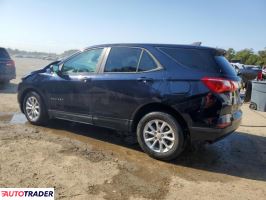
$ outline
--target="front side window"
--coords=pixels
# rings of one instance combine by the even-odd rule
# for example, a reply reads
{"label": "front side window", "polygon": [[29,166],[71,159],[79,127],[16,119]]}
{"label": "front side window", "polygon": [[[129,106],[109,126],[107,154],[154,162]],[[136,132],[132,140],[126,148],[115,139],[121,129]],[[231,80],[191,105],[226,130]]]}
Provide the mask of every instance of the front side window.
{"label": "front side window", "polygon": [[100,57],[102,53],[103,49],[93,49],[81,53],[76,56],[65,62],[62,68],[62,72],[65,74],[86,73],[92,73],[96,72],[96,70]]}
{"label": "front side window", "polygon": [[147,71],[158,68],[155,62],[148,53],[140,48],[117,47],[113,47],[110,52],[105,66],[105,72],[128,72]]}

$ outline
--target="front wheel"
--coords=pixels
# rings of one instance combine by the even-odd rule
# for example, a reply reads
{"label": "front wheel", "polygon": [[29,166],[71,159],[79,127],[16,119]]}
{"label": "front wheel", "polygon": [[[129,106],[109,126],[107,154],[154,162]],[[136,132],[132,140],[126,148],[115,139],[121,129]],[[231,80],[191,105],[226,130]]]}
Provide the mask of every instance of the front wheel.
{"label": "front wheel", "polygon": [[183,151],[184,147],[184,135],[182,129],[174,117],[166,113],[162,112],[151,112],[144,116],[140,121],[137,128],[137,138],[140,145],[144,152],[153,157],[160,160],[171,160],[175,158]]}
{"label": "front wheel", "polygon": [[47,111],[46,110],[43,102],[39,94],[35,92],[32,91],[32,92],[27,93],[24,99],[23,103],[23,107],[24,113],[29,122],[35,125],[42,125],[46,123],[48,119]]}

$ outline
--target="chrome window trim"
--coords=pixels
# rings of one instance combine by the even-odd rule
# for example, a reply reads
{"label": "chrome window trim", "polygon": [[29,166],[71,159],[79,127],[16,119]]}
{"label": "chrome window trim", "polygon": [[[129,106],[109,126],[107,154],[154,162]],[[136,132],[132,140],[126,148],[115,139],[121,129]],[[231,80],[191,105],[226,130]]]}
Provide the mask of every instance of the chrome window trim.
{"label": "chrome window trim", "polygon": [[[100,69],[99,73],[110,74],[136,74],[152,72],[157,71],[164,70],[163,66],[160,63],[154,56],[151,52],[146,49],[142,47],[138,47],[124,46],[120,45],[122,46],[108,47],[108,49],[102,63],[101,70]],[[142,57],[143,52],[146,51],[151,57],[154,61],[156,63],[157,67],[153,69],[145,71],[136,71],[138,70],[138,66],[137,65],[137,70],[134,72],[106,72],[104,71],[106,63],[107,60],[109,55],[112,48],[117,48],[121,47],[132,48],[137,48],[142,50],[142,54],[141,52],[139,63]]]}

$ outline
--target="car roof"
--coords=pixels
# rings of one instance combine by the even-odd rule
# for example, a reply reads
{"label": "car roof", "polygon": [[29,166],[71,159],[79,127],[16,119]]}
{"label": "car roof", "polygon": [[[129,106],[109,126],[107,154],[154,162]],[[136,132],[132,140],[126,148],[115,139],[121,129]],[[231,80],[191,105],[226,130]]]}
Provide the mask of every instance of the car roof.
{"label": "car roof", "polygon": [[183,48],[203,49],[221,50],[223,49],[211,48],[213,47],[199,46],[193,45],[175,44],[165,44],[147,43],[114,43],[112,44],[106,44],[96,45],[85,48],[86,49],[90,48],[103,47],[117,47],[121,46],[136,47],[146,48],[155,47],[161,47]]}

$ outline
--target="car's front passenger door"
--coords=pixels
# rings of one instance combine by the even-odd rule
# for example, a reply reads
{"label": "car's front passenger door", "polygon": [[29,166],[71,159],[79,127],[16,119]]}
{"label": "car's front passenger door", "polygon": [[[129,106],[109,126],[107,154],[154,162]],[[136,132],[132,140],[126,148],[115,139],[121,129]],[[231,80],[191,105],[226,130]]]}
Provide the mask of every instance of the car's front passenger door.
{"label": "car's front passenger door", "polygon": [[[91,96],[90,92],[91,88],[91,82],[94,76],[95,77],[97,73],[99,68],[100,62],[104,53],[104,48],[97,48],[84,51],[69,59],[64,62],[56,79],[51,87],[50,95],[51,95],[50,99],[53,103],[51,105],[53,111],[64,115],[60,118],[66,118],[71,119],[74,121],[81,121],[85,122],[90,123],[92,122],[91,109]],[[62,94],[62,97],[59,95]]]}

